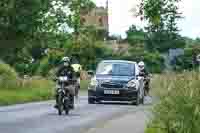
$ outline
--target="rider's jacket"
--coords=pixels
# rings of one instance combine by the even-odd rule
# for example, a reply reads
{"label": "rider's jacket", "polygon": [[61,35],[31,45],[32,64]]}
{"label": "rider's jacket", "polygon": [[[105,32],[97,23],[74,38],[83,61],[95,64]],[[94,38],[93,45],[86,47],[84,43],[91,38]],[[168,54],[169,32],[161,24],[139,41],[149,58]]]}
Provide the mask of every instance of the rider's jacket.
{"label": "rider's jacket", "polygon": [[74,77],[74,71],[72,67],[70,66],[67,67],[63,65],[62,65],[58,68],[58,72],[57,70],[56,75],[57,77],[62,76],[68,76],[69,79],[73,79]]}
{"label": "rider's jacket", "polygon": [[140,71],[139,75],[144,77],[148,77],[149,73],[146,69],[144,69]]}

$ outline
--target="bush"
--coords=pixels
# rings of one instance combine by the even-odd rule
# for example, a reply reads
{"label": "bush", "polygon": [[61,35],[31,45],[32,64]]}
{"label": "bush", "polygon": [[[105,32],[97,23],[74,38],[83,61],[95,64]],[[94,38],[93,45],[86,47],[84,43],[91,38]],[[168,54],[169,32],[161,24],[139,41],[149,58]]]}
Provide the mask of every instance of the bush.
{"label": "bush", "polygon": [[38,74],[43,76],[47,76],[47,75],[51,69],[52,67],[49,63],[49,59],[50,58],[46,57],[42,59],[38,68],[37,72]]}
{"label": "bush", "polygon": [[37,69],[37,67],[40,65],[37,63],[30,64],[22,63],[19,62],[15,64],[14,67],[16,71],[17,71],[20,76],[27,75],[33,75],[34,73]]}
{"label": "bush", "polygon": [[59,65],[60,62],[64,55],[64,51],[54,50],[50,50],[49,55],[49,64],[53,66],[55,66]]}
{"label": "bush", "polygon": [[14,88],[18,85],[17,82],[17,74],[14,69],[9,66],[8,64],[0,63],[0,88],[3,89],[9,89],[7,88],[11,89]]}
{"label": "bush", "polygon": [[153,111],[153,118],[152,123],[150,123],[147,133],[151,133],[150,130],[154,130],[155,132],[164,133],[198,133],[200,130],[199,124],[200,122],[200,89],[199,91],[200,85],[200,81],[199,83],[200,78],[199,73],[193,72],[186,72],[182,74],[169,74],[157,77],[158,80],[154,80],[153,86],[157,88],[156,90],[159,91],[160,101],[154,108]]}
{"label": "bush", "polygon": [[144,55],[144,62],[146,63],[147,67],[148,68],[150,72],[155,73],[161,73],[164,69],[165,68],[164,59],[159,53],[150,53],[146,52]]}
{"label": "bush", "polygon": [[197,44],[197,46],[190,46],[185,48],[184,51],[184,55],[177,57],[174,61],[175,63],[173,64],[173,68],[175,71],[179,71],[180,72],[184,70],[192,70],[197,68],[198,66],[198,62],[196,60],[197,53],[198,55],[200,52],[200,48]]}

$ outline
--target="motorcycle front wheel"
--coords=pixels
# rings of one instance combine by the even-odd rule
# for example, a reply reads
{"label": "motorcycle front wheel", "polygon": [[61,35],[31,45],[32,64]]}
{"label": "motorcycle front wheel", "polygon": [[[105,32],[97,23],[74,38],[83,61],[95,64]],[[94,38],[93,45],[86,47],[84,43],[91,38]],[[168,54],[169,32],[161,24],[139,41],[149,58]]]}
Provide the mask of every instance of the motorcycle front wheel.
{"label": "motorcycle front wheel", "polygon": [[63,109],[64,109],[63,104],[63,98],[61,93],[59,93],[58,96],[57,103],[58,101],[57,105],[58,103],[58,115],[62,115]]}
{"label": "motorcycle front wheel", "polygon": [[69,107],[69,99],[67,99],[69,98],[65,99],[65,104],[64,102],[65,106],[65,114],[68,115],[69,113],[70,108]]}

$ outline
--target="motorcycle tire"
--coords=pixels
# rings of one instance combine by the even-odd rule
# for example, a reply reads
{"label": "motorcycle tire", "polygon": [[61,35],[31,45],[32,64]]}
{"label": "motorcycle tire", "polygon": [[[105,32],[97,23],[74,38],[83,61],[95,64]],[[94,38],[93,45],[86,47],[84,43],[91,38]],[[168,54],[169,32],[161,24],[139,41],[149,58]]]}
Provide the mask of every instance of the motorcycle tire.
{"label": "motorcycle tire", "polygon": [[58,96],[57,103],[58,101],[57,105],[58,103],[58,115],[62,115],[63,109],[64,108],[63,105],[63,101],[61,100],[63,100],[61,92]]}
{"label": "motorcycle tire", "polygon": [[66,102],[64,103],[65,107],[65,115],[68,115],[69,113],[70,108],[69,107],[69,100],[68,99],[64,101]]}

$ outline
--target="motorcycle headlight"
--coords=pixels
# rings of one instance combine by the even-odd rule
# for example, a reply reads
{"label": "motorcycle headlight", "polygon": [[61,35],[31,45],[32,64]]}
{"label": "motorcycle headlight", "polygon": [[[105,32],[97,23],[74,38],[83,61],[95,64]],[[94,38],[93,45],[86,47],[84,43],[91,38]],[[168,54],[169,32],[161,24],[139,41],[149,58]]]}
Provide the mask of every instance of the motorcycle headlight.
{"label": "motorcycle headlight", "polygon": [[59,77],[59,79],[61,82],[69,80],[68,79],[68,77],[66,76],[64,77]]}
{"label": "motorcycle headlight", "polygon": [[135,88],[136,86],[136,81],[134,80],[132,80],[128,82],[127,87],[130,88]]}

